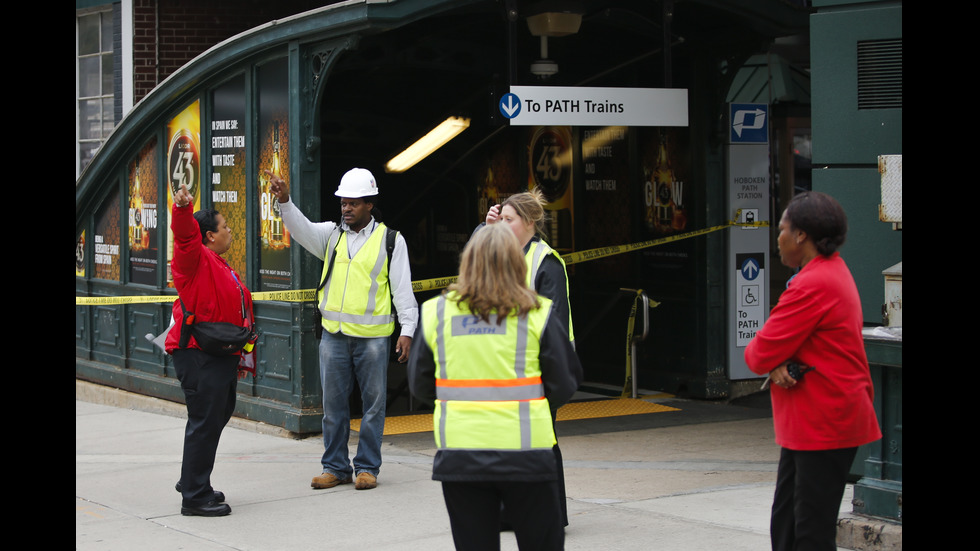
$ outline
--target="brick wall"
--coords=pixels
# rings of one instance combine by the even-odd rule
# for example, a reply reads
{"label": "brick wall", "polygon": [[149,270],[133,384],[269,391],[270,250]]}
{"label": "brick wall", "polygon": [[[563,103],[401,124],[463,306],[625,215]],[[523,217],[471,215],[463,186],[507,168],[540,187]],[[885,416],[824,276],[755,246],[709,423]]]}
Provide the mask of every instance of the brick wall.
{"label": "brick wall", "polygon": [[160,82],[180,67],[218,42],[261,24],[335,2],[329,1],[289,0],[133,0],[134,34],[133,40],[134,60],[134,103],[139,101]]}

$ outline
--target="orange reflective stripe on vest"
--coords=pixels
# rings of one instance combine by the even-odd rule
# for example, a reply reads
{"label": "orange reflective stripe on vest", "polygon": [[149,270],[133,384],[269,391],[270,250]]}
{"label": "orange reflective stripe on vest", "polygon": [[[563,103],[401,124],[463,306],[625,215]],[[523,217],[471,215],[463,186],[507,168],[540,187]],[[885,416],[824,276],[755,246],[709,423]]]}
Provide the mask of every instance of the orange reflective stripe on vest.
{"label": "orange reflective stripe on vest", "polygon": [[517,379],[486,379],[454,380],[437,379],[436,384],[437,400],[502,401],[508,400],[515,401],[541,399],[544,395],[544,387],[540,376]]}

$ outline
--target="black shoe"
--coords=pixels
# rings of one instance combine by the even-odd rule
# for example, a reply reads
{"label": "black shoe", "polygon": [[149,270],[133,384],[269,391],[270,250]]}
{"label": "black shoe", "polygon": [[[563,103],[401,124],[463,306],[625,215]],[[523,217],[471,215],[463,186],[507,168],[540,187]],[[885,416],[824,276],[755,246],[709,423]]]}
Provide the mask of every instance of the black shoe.
{"label": "black shoe", "polygon": [[181,510],[181,514],[185,516],[198,516],[211,517],[224,516],[231,513],[231,509],[229,505],[212,500],[203,505],[195,506],[182,506]]}
{"label": "black shoe", "polygon": [[[219,503],[223,503],[226,499],[224,494],[220,491],[214,490],[212,498],[214,502]],[[179,480],[175,485],[175,489],[178,493],[182,493],[182,486]]]}

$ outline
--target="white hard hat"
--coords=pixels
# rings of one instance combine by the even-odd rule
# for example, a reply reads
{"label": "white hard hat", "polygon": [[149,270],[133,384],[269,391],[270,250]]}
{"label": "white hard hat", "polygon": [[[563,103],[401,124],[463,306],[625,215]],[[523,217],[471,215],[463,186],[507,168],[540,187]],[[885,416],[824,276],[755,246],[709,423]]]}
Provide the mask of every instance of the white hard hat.
{"label": "white hard hat", "polygon": [[369,170],[361,168],[354,168],[345,173],[341,180],[335,195],[344,198],[358,198],[377,195],[378,191],[376,181],[373,175]]}

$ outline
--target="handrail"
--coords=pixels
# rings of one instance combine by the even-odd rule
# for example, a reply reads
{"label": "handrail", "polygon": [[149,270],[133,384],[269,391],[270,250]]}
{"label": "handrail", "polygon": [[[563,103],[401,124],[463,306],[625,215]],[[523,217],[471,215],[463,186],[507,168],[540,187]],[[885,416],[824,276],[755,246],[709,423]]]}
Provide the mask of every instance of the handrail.
{"label": "handrail", "polygon": [[[627,337],[629,344],[629,349],[627,353],[626,379],[623,390],[623,397],[627,395],[627,389],[631,388],[630,398],[638,398],[638,384],[636,374],[636,343],[646,339],[649,333],[649,314],[650,302],[648,297],[642,289],[635,289],[621,288],[620,290],[634,295],[634,300],[627,325]],[[635,320],[638,301],[642,303],[642,312],[643,328],[640,336],[635,335]]]}

